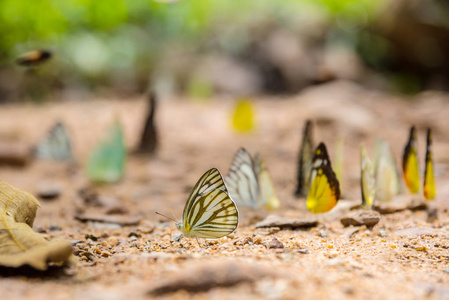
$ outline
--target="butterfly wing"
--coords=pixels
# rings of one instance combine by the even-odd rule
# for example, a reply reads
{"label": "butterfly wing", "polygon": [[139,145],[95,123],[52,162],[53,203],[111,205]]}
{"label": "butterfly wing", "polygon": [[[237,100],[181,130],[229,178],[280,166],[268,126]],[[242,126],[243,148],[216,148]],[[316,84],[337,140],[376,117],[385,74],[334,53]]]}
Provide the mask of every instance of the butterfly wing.
{"label": "butterfly wing", "polygon": [[34,150],[35,156],[43,159],[62,160],[70,160],[72,157],[72,152],[70,139],[68,133],[66,129],[62,123],[58,122],[59,123],[55,124],[45,137],[38,143]]}
{"label": "butterfly wing", "polygon": [[138,152],[144,153],[148,153],[150,154],[155,152],[157,148],[158,144],[158,136],[155,123],[155,114],[157,103],[157,99],[156,95],[153,91],[149,97],[149,108],[147,116],[143,130],[138,148]]}
{"label": "butterfly wing", "polygon": [[408,188],[410,192],[414,194],[419,192],[419,175],[417,154],[416,141],[416,131],[413,125],[410,131],[410,136],[407,144],[404,150],[403,159],[403,169],[404,179]]}
{"label": "butterfly wing", "polygon": [[310,120],[307,120],[304,128],[300,151],[298,161],[297,183],[297,187],[295,193],[296,196],[306,195],[310,184],[310,177],[312,169],[314,150],[312,135],[312,124]]}
{"label": "butterfly wing", "polygon": [[225,178],[226,183],[229,190],[229,193],[237,205],[246,206],[257,208],[259,205],[259,197],[260,192],[257,174],[254,169],[254,165],[250,155],[244,148],[240,148],[235,155],[234,159],[229,172]]}
{"label": "butterfly wing", "polygon": [[203,175],[196,184],[186,203],[183,214],[182,227],[185,236],[189,237],[204,238],[219,238],[227,235],[233,232],[238,227],[238,211],[236,205],[227,193],[226,186],[218,169],[212,168]]}
{"label": "butterfly wing", "polygon": [[373,166],[367,154],[367,151],[363,145],[361,148],[361,187],[362,201],[362,205],[368,208],[372,207],[375,194],[375,183]]}
{"label": "butterfly wing", "polygon": [[426,157],[425,169],[424,182],[424,195],[426,199],[431,200],[435,198],[436,193],[436,189],[434,179],[433,164],[431,148],[432,140],[432,135],[430,127],[427,132],[427,136]]}
{"label": "butterfly wing", "polygon": [[267,210],[273,210],[279,208],[280,204],[280,201],[276,194],[274,186],[265,163],[257,154],[255,160],[255,167],[258,179],[260,190],[260,204],[264,206]]}
{"label": "butterfly wing", "polygon": [[254,111],[252,103],[248,100],[244,99],[241,99],[237,102],[234,113],[232,117],[232,123],[234,128],[237,132],[246,133],[251,132],[254,128]]}
{"label": "butterfly wing", "polygon": [[307,199],[307,207],[309,211],[316,213],[324,213],[330,211],[337,203],[340,197],[340,190],[339,183],[334,172],[332,170],[326,148],[324,144],[320,143],[316,150],[313,162],[313,166],[311,178],[311,184]]}
{"label": "butterfly wing", "polygon": [[402,188],[401,186],[399,173],[392,153],[389,144],[383,140],[379,140],[376,145],[374,169],[376,190],[375,193],[375,199],[381,201],[390,201],[398,194],[399,194]]}

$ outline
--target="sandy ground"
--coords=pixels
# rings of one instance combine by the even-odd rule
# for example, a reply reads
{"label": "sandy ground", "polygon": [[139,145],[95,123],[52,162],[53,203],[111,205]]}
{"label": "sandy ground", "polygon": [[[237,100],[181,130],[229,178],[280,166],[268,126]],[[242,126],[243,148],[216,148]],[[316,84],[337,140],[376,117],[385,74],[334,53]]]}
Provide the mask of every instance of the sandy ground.
{"label": "sandy ground", "polygon": [[[58,120],[63,120],[73,137],[77,166],[36,160],[24,168],[1,166],[0,178],[10,184],[36,194],[40,186],[50,183],[62,185],[62,195],[55,201],[42,201],[33,227],[47,238],[62,237],[73,242],[77,263],[61,272],[49,272],[32,276],[2,276],[0,281],[1,299],[124,299],[163,298],[172,299],[241,299],[245,298],[270,299],[449,299],[449,215],[448,211],[449,123],[449,95],[428,92],[409,99],[371,92],[345,82],[310,88],[297,96],[285,98],[262,98],[255,101],[257,127],[253,134],[243,135],[234,132],[229,124],[234,99],[222,98],[207,102],[197,102],[178,99],[162,99],[157,116],[160,141],[158,154],[152,158],[129,156],[123,180],[116,184],[89,186],[83,167],[90,150],[117,116],[123,123],[127,146],[131,151],[137,143],[146,108],[144,99],[123,99],[52,103],[39,106],[28,104],[2,106],[0,110],[0,136],[3,140],[20,139],[32,145]],[[428,205],[438,210],[438,219],[428,222],[428,211],[405,211],[381,216],[380,223],[370,230],[363,226],[357,231],[352,227],[344,228],[339,221],[347,212],[343,201],[329,214],[314,216],[305,210],[305,200],[294,198],[297,156],[304,122],[308,117],[315,121],[315,142],[325,141],[332,158],[336,139],[344,137],[344,178],[341,189],[344,200],[360,201],[359,172],[359,146],[364,143],[372,157],[377,137],[389,141],[398,163],[408,136],[409,126],[417,125],[420,162],[422,171],[425,151],[425,129],[430,125],[434,131],[434,152],[437,198]],[[195,240],[171,241],[171,234],[177,233],[174,223],[156,215],[155,211],[170,215],[172,211],[179,219],[192,186],[208,168],[217,167],[226,174],[234,154],[241,145],[252,153],[259,152],[266,161],[282,204],[276,212],[240,210],[240,226],[232,236],[213,241],[203,241],[199,246]],[[256,229],[255,224],[271,213],[281,216],[305,219],[316,217],[320,223],[316,228],[299,230]],[[143,219],[139,224],[131,226],[93,222],[82,223],[74,218],[78,212],[103,214],[112,207],[124,218],[139,216]],[[100,203],[87,203],[79,197],[78,191],[87,187],[100,195]],[[204,282],[188,293],[186,286],[197,281]],[[274,238],[283,243],[283,248],[270,248]],[[214,273],[223,274],[227,279],[213,279]],[[401,199],[412,197],[405,192]],[[85,236],[92,235],[96,241]]]}

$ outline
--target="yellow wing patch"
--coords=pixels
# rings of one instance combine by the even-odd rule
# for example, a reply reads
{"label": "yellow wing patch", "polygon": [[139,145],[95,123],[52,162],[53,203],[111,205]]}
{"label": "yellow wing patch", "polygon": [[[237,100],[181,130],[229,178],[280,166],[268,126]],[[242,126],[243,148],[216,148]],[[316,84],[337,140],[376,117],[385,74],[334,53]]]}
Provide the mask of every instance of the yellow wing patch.
{"label": "yellow wing patch", "polygon": [[432,140],[432,135],[430,127],[427,132],[426,162],[425,167],[424,182],[424,186],[423,190],[424,196],[426,199],[431,200],[435,198],[436,194],[436,188],[434,178],[433,164],[431,148]]}
{"label": "yellow wing patch", "polygon": [[237,132],[246,133],[251,132],[254,128],[254,111],[252,103],[248,100],[244,99],[240,99],[237,103],[232,117],[232,124],[234,128]]}
{"label": "yellow wing patch", "polygon": [[314,213],[324,213],[330,211],[337,203],[340,197],[340,190],[339,183],[334,172],[332,170],[325,145],[320,143],[315,152],[313,163],[313,168],[311,178],[311,184],[307,198],[307,203],[306,203],[308,210]]}
{"label": "yellow wing patch", "polygon": [[416,136],[416,131],[413,125],[410,131],[410,135],[409,140],[404,150],[403,159],[403,169],[404,179],[408,188],[411,193],[415,194],[419,192],[420,187],[419,176],[418,161],[417,157]]}

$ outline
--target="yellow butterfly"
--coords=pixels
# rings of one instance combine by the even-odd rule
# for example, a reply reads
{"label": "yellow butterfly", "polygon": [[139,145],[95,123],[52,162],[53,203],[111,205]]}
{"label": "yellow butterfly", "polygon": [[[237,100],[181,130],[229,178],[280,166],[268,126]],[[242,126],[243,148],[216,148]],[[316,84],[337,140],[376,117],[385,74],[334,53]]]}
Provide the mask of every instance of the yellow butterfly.
{"label": "yellow butterfly", "polygon": [[427,132],[427,136],[426,157],[425,169],[424,180],[424,197],[429,200],[431,200],[435,198],[436,192],[435,182],[434,181],[433,164],[431,148],[432,140],[432,135],[430,127]]}
{"label": "yellow butterfly", "polygon": [[374,159],[374,167],[376,188],[375,195],[375,200],[384,201],[391,201],[401,190],[401,186],[399,172],[396,165],[394,158],[389,145],[386,141],[382,140],[378,140],[376,147]]}
{"label": "yellow butterfly", "polygon": [[369,158],[366,150],[364,146],[361,146],[361,183],[362,205],[368,208],[372,207],[375,195],[375,184],[374,171],[373,166]]}
{"label": "yellow butterfly", "polygon": [[314,147],[312,135],[313,123],[309,120],[307,120],[304,127],[301,145],[298,160],[297,183],[297,187],[295,193],[296,196],[303,196],[307,195],[310,183],[310,176],[312,169],[312,161],[314,153]]}
{"label": "yellow butterfly", "polygon": [[182,222],[175,221],[177,228],[182,231],[183,236],[190,238],[199,238],[214,239],[223,237],[235,231],[238,225],[238,211],[234,202],[229,196],[226,186],[218,169],[212,168],[203,175],[196,184],[189,197],[184,208]]}
{"label": "yellow butterfly", "polygon": [[415,194],[419,192],[420,185],[419,180],[419,175],[417,154],[416,137],[416,131],[414,126],[412,126],[408,142],[404,150],[402,166],[403,170],[404,179],[408,188],[411,193]]}
{"label": "yellow butterfly", "polygon": [[309,211],[316,213],[324,213],[330,211],[337,203],[340,197],[340,190],[339,183],[334,172],[333,172],[326,148],[324,143],[320,143],[316,149],[313,161],[313,167],[311,175],[311,184],[307,198],[307,207]]}
{"label": "yellow butterfly", "polygon": [[280,206],[280,202],[277,196],[267,168],[262,159],[257,154],[255,157],[254,162],[250,155],[244,148],[240,148],[235,155],[234,159],[229,172],[225,178],[225,181],[228,187],[231,196],[239,206],[248,206],[254,208],[258,208],[263,206],[267,209],[275,209]]}
{"label": "yellow butterfly", "polygon": [[254,128],[254,112],[253,106],[251,102],[245,99],[241,99],[237,102],[232,118],[232,123],[234,128],[239,132],[246,133],[251,132]]}

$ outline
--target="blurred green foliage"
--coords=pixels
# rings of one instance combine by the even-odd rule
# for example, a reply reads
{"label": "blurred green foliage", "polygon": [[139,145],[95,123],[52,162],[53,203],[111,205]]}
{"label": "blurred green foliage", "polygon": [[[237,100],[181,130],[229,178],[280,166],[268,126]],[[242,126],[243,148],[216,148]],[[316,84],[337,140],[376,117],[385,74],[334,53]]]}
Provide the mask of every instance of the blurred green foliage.
{"label": "blurred green foliage", "polygon": [[220,0],[183,0],[171,3],[157,2],[150,0],[1,0],[0,4],[0,66],[9,63],[18,55],[28,51],[41,48],[53,50],[61,72],[65,74],[61,79],[65,85],[83,84],[97,80],[106,84],[121,84],[121,82],[133,82],[144,85],[166,50],[181,45],[200,52],[212,46],[221,47],[221,51],[237,52],[248,43],[249,30],[262,24],[273,23],[286,28],[293,28],[310,19],[320,19],[345,31],[351,31],[370,22],[377,7],[384,1],[360,0],[285,0],[281,1],[263,0],[242,0],[238,1]]}

